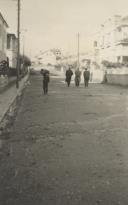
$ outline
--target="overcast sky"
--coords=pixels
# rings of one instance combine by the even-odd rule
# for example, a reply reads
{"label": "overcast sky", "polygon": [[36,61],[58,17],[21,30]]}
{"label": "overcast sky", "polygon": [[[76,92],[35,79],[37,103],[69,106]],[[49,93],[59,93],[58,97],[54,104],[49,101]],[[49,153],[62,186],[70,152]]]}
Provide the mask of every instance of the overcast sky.
{"label": "overcast sky", "polygon": [[[26,33],[22,31],[21,39],[23,39],[23,32],[25,37],[25,49],[26,53],[33,56],[37,54],[40,50],[44,51],[51,48],[59,48],[69,53],[75,53],[77,49],[77,33],[80,32],[80,49],[82,52],[90,49],[90,40],[95,34],[98,31],[99,27],[105,20],[113,15],[117,14],[124,15],[122,16],[128,15],[128,0],[21,0],[21,24],[22,30],[27,29]],[[6,20],[10,27],[10,31],[16,32],[16,24],[17,0],[0,0],[0,5],[1,11]],[[22,50],[22,44],[21,47]]]}

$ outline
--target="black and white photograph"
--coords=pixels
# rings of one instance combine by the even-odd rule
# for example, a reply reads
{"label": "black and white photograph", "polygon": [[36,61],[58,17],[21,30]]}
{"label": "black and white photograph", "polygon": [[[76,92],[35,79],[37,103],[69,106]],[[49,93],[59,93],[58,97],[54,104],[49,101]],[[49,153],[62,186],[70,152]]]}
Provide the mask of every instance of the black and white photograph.
{"label": "black and white photograph", "polygon": [[128,205],[128,0],[0,0],[0,205]]}

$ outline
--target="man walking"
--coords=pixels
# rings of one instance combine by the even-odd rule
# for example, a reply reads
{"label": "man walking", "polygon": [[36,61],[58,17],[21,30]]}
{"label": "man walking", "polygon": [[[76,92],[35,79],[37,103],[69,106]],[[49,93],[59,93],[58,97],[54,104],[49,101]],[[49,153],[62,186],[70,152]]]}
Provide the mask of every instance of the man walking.
{"label": "man walking", "polygon": [[78,87],[79,87],[80,82],[81,78],[81,72],[78,67],[77,70],[75,72],[75,86]]}
{"label": "man walking", "polygon": [[86,67],[85,70],[83,74],[84,78],[85,87],[88,87],[88,83],[90,78],[90,72],[89,69],[88,71]]}
{"label": "man walking", "polygon": [[66,81],[69,88],[70,84],[73,73],[70,67],[69,68],[66,72]]}
{"label": "man walking", "polygon": [[50,80],[49,73],[49,71],[47,70],[41,69],[41,73],[43,77],[43,87],[44,95],[48,93],[48,84]]}

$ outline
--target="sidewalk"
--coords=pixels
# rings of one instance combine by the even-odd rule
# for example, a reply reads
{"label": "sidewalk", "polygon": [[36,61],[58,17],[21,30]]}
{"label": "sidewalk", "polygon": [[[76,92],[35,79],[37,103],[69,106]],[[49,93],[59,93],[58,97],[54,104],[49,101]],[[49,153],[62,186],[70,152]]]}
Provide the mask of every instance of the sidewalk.
{"label": "sidewalk", "polygon": [[8,89],[7,88],[4,92],[0,92],[0,122],[1,122],[3,118],[9,109],[12,104],[16,98],[21,92],[25,85],[25,83],[27,80],[29,76],[30,75],[26,75],[19,83],[19,89],[17,89],[15,84]]}
{"label": "sidewalk", "polygon": [[1,93],[7,90],[8,89],[10,89],[8,88],[15,84],[16,80],[16,76],[8,77],[10,78],[6,77],[2,77],[1,75],[0,80],[0,93]]}

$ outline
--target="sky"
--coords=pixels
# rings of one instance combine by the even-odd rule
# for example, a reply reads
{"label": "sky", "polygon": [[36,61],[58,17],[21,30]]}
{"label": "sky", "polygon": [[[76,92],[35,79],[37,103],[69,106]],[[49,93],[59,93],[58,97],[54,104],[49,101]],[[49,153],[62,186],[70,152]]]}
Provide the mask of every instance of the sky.
{"label": "sky", "polygon": [[[122,15],[123,16],[128,15],[128,0],[21,0],[21,53],[23,48],[23,41],[24,45],[26,54],[32,57],[36,56],[41,51],[43,51],[54,48],[58,48],[62,50],[64,54],[73,54],[77,53],[77,33],[80,32],[80,52],[86,52],[92,48],[92,40],[95,36],[101,24],[110,17],[116,14]],[[17,19],[17,0],[0,0],[0,10],[9,25],[9,31],[16,33]]]}

